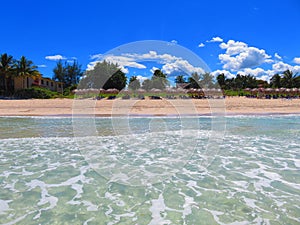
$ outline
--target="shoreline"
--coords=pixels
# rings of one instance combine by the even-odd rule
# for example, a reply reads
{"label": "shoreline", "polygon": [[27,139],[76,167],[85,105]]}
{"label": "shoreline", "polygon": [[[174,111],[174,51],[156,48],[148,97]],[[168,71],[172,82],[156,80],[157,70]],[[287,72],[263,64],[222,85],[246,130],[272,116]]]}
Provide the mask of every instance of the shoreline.
{"label": "shoreline", "polygon": [[150,117],[185,117],[194,116],[200,117],[215,116],[252,116],[300,115],[300,99],[287,100],[285,99],[254,99],[242,97],[230,97],[223,99],[193,99],[183,100],[175,99],[169,100],[165,99],[161,100],[138,100],[134,99],[126,100],[119,99],[113,100],[97,100],[86,99],[82,100],[66,99],[40,99],[18,100],[0,100],[0,116],[5,117],[9,116],[14,117],[22,116],[35,117],[84,117],[88,116],[99,117]]}

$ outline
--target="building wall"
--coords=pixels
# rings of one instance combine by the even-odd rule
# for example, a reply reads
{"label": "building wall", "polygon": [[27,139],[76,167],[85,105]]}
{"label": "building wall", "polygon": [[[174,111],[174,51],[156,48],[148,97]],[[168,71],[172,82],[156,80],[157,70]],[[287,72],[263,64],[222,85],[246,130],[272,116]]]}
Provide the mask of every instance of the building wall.
{"label": "building wall", "polygon": [[14,89],[17,90],[23,89],[30,88],[34,85],[35,85],[49,89],[52,91],[56,91],[60,93],[64,92],[63,91],[63,84],[60,82],[53,81],[52,79],[48,78],[42,78],[32,79],[34,78],[27,76],[29,77],[18,77],[14,78]]}

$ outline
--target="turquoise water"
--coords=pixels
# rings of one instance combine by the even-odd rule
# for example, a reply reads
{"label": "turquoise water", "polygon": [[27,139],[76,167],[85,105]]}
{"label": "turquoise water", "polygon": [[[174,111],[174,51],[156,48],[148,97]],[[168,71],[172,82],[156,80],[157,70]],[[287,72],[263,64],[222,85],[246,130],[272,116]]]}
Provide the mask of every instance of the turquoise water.
{"label": "turquoise water", "polygon": [[[0,224],[226,224],[300,224],[300,116],[232,116],[220,122],[212,117],[190,118],[117,118],[76,118],[16,117],[0,117]],[[223,122],[227,123],[223,131]]]}

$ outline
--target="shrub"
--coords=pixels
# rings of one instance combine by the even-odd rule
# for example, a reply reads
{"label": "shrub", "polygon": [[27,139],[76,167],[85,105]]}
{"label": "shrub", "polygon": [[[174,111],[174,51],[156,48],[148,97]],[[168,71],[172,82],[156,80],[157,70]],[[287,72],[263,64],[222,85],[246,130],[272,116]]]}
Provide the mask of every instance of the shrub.
{"label": "shrub", "polygon": [[26,89],[18,90],[14,93],[14,97],[22,99],[28,99],[32,98],[43,99],[48,99],[57,97],[61,96],[56,92],[54,92],[48,89],[44,88],[36,87]]}

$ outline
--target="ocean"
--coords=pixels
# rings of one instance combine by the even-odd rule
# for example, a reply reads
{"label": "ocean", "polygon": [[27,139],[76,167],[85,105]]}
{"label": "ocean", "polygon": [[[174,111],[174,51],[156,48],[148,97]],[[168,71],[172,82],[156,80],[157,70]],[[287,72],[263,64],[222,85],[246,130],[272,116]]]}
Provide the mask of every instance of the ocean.
{"label": "ocean", "polygon": [[102,118],[88,117],[84,118],[56,117],[0,117],[0,224],[151,224],[155,225],[166,224],[300,224],[300,117],[296,115],[256,115],[258,116],[196,117],[128,117]]}

